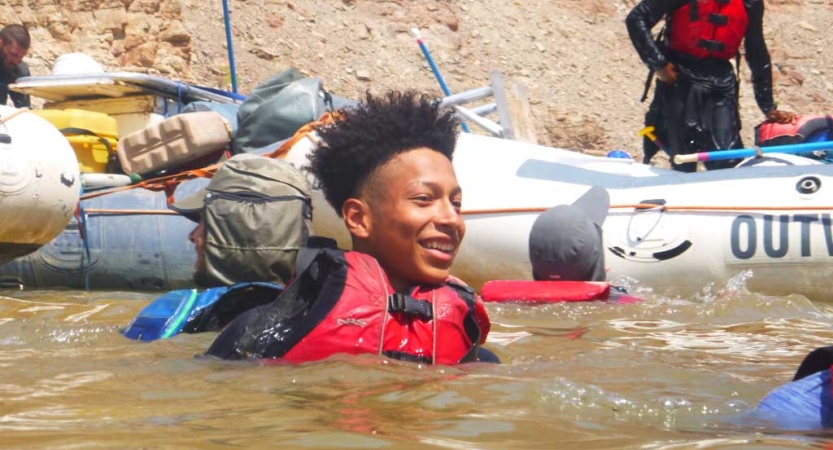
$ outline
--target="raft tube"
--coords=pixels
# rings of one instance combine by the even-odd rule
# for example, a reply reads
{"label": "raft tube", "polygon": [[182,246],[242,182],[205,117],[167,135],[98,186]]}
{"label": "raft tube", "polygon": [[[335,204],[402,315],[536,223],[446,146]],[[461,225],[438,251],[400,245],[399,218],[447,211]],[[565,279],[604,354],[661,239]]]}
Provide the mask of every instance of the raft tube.
{"label": "raft tube", "polygon": [[74,151],[65,137],[48,121],[30,112],[0,105],[0,197],[0,263],[34,251],[50,241],[62,231],[73,215],[81,191],[78,164]]}
{"label": "raft tube", "polygon": [[[195,227],[194,223],[168,209],[165,193],[135,188],[82,201],[86,222],[80,223],[74,216],[56,238],[31,254],[14,260],[0,266],[0,282],[11,285],[40,289],[61,287],[136,291],[163,291],[194,287],[193,277],[196,253],[188,235]],[[189,195],[208,183],[209,179],[193,179],[177,187],[176,198]]]}

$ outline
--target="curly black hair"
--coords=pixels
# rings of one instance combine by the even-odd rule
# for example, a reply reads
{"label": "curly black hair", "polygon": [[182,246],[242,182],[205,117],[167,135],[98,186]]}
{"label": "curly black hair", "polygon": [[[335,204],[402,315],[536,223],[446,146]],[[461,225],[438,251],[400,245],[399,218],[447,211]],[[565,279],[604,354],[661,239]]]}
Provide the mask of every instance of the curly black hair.
{"label": "curly black hair", "polygon": [[323,142],[309,157],[310,164],[306,167],[320,182],[326,198],[340,216],[342,206],[346,200],[357,196],[375,170],[400,153],[417,148],[427,148],[437,151],[451,160],[457,139],[459,122],[452,111],[440,112],[439,102],[429,96],[410,91],[404,92],[392,91],[381,97],[375,97],[368,93],[365,102],[342,111],[335,123],[316,127],[316,131]]}

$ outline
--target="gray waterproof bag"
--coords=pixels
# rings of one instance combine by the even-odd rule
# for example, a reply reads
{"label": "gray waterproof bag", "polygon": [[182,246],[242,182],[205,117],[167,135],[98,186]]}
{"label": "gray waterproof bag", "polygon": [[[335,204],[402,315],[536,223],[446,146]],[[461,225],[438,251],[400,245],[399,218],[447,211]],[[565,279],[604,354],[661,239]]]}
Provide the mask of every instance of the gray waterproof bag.
{"label": "gray waterproof bag", "polygon": [[268,79],[253,89],[239,109],[237,118],[238,128],[232,140],[232,151],[236,154],[253,152],[266,146],[292,137],[298,129],[310,122],[317,120],[331,107],[337,109],[357,103],[350,100],[329,95],[323,89],[321,80],[314,78],[304,78],[302,74],[294,69],[289,69]]}

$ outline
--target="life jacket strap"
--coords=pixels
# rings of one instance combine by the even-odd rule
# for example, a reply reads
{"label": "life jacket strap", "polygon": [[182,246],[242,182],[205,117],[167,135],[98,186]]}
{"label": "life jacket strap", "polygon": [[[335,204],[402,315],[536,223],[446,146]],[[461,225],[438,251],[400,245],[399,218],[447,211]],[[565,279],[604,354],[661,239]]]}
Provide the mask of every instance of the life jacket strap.
{"label": "life jacket strap", "polygon": [[469,351],[460,361],[472,361],[476,360],[476,354],[481,335],[481,330],[475,319],[474,313],[477,301],[474,290],[469,286],[450,280],[445,283],[456,290],[458,294],[465,302],[468,306],[469,310],[464,319],[464,328],[468,337],[473,344]]}
{"label": "life jacket strap", "polygon": [[720,26],[724,26],[728,24],[728,17],[724,14],[715,13],[711,13],[708,17],[708,22],[713,25]]}
{"label": "life jacket strap", "polygon": [[433,361],[431,359],[424,356],[418,356],[411,354],[402,352],[394,351],[385,351],[381,353],[385,356],[398,360],[409,362],[419,363],[426,364],[433,364]]}

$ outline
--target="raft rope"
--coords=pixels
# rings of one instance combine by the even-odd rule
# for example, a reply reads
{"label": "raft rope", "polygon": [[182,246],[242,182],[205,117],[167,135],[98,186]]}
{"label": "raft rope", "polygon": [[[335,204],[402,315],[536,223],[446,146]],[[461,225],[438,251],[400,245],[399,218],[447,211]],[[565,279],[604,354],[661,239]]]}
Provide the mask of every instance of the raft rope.
{"label": "raft rope", "polygon": [[88,209],[86,210],[89,215],[181,215],[175,211],[166,209],[162,210],[148,210],[126,209],[101,209],[98,208],[94,209]]}
{"label": "raft rope", "polygon": [[[131,185],[96,191],[82,196],[81,201],[117,192],[138,188],[142,188],[154,191],[165,190],[168,195],[168,204],[173,203],[173,192],[181,182],[198,177],[211,178],[222,163],[218,163],[203,168],[185,171],[144,181]],[[756,211],[806,211],[833,210],[833,205],[827,206],[753,206],[663,205],[637,203],[633,204],[610,205],[610,209],[626,209],[668,211],[703,211],[707,212]],[[325,126],[334,122],[339,114],[327,112],[316,121],[302,126],[291,138],[286,140],[280,147],[271,153],[263,156],[274,158],[282,158],[286,156],[292,147],[305,137],[309,138],[317,145],[323,145],[314,130],[318,126]],[[539,213],[547,210],[553,205],[545,207],[491,208],[462,210],[463,215],[510,214],[515,213]],[[132,214],[178,214],[172,211],[156,210],[96,209],[89,212],[97,214],[125,215]]]}
{"label": "raft rope", "polygon": [[147,180],[131,185],[96,191],[92,193],[83,195],[80,199],[81,201],[123,191],[139,188],[155,191],[165,190],[169,195],[169,204],[172,199],[171,194],[178,184],[187,180],[200,177],[205,178],[211,178],[222,163],[218,163],[199,169],[195,169]]}
{"label": "raft rope", "polygon": [[[667,205],[645,204],[633,204],[611,205],[609,209],[630,209],[645,210],[668,211],[711,211],[715,212],[734,211],[778,211],[791,210],[806,211],[829,210],[833,211],[833,205],[807,206],[711,206],[705,205],[677,206]],[[504,214],[517,213],[539,213],[545,211],[551,207],[520,207],[518,208],[504,208],[482,209],[463,210],[461,214],[466,215]]]}
{"label": "raft rope", "polygon": [[31,110],[28,108],[20,108],[4,116],[0,117],[0,124],[2,124],[5,128],[5,123],[12,119],[13,118],[25,112],[29,112]]}

